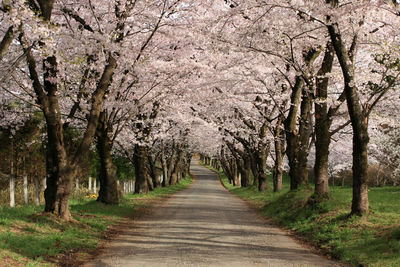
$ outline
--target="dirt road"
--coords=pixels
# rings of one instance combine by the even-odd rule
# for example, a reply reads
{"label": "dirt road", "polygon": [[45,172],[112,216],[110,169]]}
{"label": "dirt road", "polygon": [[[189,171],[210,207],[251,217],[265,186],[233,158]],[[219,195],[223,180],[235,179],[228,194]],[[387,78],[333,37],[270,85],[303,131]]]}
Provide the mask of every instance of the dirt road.
{"label": "dirt road", "polygon": [[192,166],[192,172],[196,176],[196,180],[190,188],[175,195],[159,207],[155,207],[151,213],[142,217],[130,230],[119,236],[110,244],[101,256],[86,266],[232,266],[280,266],[284,267],[293,266],[340,266],[336,263],[314,254],[294,241],[277,228],[269,224],[252,210],[241,200],[229,193],[221,186],[216,174],[195,163]]}

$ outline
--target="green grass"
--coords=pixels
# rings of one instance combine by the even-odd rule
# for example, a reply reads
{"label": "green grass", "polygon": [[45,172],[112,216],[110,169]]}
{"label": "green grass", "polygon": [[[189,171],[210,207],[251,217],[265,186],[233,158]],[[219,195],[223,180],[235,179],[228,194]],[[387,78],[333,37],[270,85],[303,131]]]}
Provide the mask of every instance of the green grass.
{"label": "green grass", "polygon": [[74,253],[74,259],[84,259],[91,251],[95,250],[107,230],[113,225],[131,219],[137,209],[148,205],[150,200],[161,198],[186,188],[191,184],[192,178],[182,179],[180,184],[164,188],[159,188],[148,194],[131,194],[125,195],[118,206],[107,205],[97,202],[91,198],[81,198],[71,200],[71,212],[74,218],[74,222],[63,222],[53,215],[41,213],[44,206],[21,206],[14,208],[0,206],[0,266],[54,266],[62,263],[62,255]]}
{"label": "green grass", "polygon": [[313,204],[308,201],[314,192],[312,187],[289,192],[289,177],[283,177],[283,191],[276,193],[272,192],[272,178],[269,176],[269,189],[265,192],[258,192],[257,188],[253,186],[247,188],[235,187],[231,185],[223,172],[218,172],[225,187],[242,198],[248,200],[260,209],[263,216],[271,218],[277,223],[287,229],[294,231],[299,235],[335,258],[355,266],[380,266],[389,267],[400,266],[400,187],[389,186],[369,189],[369,197],[371,213],[365,217],[349,216],[351,204],[352,192],[351,187],[338,187],[332,188],[329,200]]}

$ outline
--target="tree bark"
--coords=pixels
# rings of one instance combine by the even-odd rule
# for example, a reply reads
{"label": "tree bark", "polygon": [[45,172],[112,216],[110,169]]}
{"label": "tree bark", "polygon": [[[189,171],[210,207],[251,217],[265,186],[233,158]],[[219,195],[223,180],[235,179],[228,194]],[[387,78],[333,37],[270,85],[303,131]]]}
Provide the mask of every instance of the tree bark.
{"label": "tree bark", "polygon": [[297,75],[296,82],[292,89],[291,98],[290,108],[289,113],[285,121],[285,126],[287,147],[286,152],[288,158],[289,164],[290,188],[291,191],[297,189],[297,181],[296,177],[298,154],[297,148],[298,138],[298,134],[296,130],[296,123],[297,115],[301,97],[301,93],[303,89],[304,83],[303,79]]}
{"label": "tree bark", "polygon": [[45,91],[43,91],[36,72],[35,62],[33,57],[29,50],[27,55],[31,78],[46,120],[48,141],[47,150],[47,187],[45,191],[45,211],[55,213],[62,218],[66,220],[71,220],[71,215],[69,209],[69,201],[73,178],[75,178],[77,173],[77,167],[82,158],[86,156],[89,150],[89,147],[93,140],[104,94],[111,80],[117,62],[110,56],[108,65],[105,68],[96,91],[92,96],[92,105],[86,130],[83,138],[74,156],[71,160],[68,159],[64,140],[60,109],[58,99],[57,85],[49,82],[47,77],[56,77],[57,69],[57,62],[54,56],[48,57],[43,64],[45,69],[44,80],[44,87]]}
{"label": "tree bark", "polygon": [[[43,92],[42,98],[40,98],[43,112],[46,120],[48,144],[47,145],[47,158],[46,162],[47,174],[47,187],[44,193],[45,199],[45,211],[55,213],[62,218],[66,220],[72,219],[69,209],[69,200],[71,192],[72,180],[75,176],[77,172],[77,166],[71,164],[68,160],[61,117],[61,113],[58,98],[58,92],[57,84],[52,83],[46,79],[53,77],[57,77],[57,62],[55,56],[50,56],[44,61],[43,66],[45,70],[44,77],[44,89],[47,93],[47,95]],[[40,87],[36,90],[42,90]]]}
{"label": "tree bark", "polygon": [[283,170],[282,166],[283,162],[283,146],[282,141],[284,137],[283,134],[281,127],[282,127],[283,119],[283,115],[280,115],[277,122],[275,126],[274,134],[275,156],[275,161],[273,177],[273,191],[275,192],[279,192],[282,188],[282,180]]}
{"label": "tree bark", "polygon": [[239,171],[241,175],[241,185],[242,187],[246,187],[251,186],[251,175],[250,177],[251,169],[251,164],[250,160],[252,160],[247,156],[246,156],[241,160],[237,160],[237,164],[239,168]]}
{"label": "tree bark", "polygon": [[14,37],[14,33],[13,26],[10,26],[4,36],[0,43],[0,61],[1,61],[8,51],[9,48],[12,42]]}
{"label": "tree bark", "polygon": [[296,176],[296,188],[302,185],[308,185],[308,158],[310,147],[310,140],[312,132],[312,126],[311,113],[312,105],[311,92],[312,92],[311,88],[303,88],[301,105],[301,109],[299,131],[298,143],[297,147],[298,151],[297,157]]}
{"label": "tree bark", "polygon": [[328,86],[329,78],[324,76],[332,71],[334,56],[334,49],[330,41],[327,45],[322,65],[317,74],[316,85],[315,117],[315,132],[316,140],[315,145],[316,153],[314,169],[315,185],[315,195],[326,199],[329,195],[328,170],[329,148],[331,140],[330,129],[332,121],[331,117],[328,114],[328,106],[327,102],[328,92]]}
{"label": "tree bark", "polygon": [[[189,176],[190,175],[190,171],[191,163],[193,155],[192,154],[188,154],[186,158],[185,174],[185,176]],[[219,161],[217,164],[217,171],[219,171]]]}
{"label": "tree bark", "polygon": [[267,157],[267,152],[265,148],[265,145],[262,145],[257,152],[257,162],[258,176],[257,174],[258,182],[258,190],[261,191],[265,191],[267,188],[267,181],[268,177],[266,173],[267,173],[267,167],[266,163]]}
{"label": "tree bark", "polygon": [[345,47],[342,37],[339,31],[338,25],[334,24],[335,25],[328,25],[328,31],[338,59],[340,64],[345,84],[345,92],[347,105],[353,131],[353,194],[351,214],[362,215],[368,213],[369,209],[368,190],[367,179],[368,181],[368,144],[369,140],[368,131],[368,117],[364,111],[358,95],[357,89],[354,76],[354,53],[354,49],[356,41],[356,35],[353,41],[352,49],[348,51]]}
{"label": "tree bark", "polygon": [[156,161],[153,155],[148,155],[148,159],[149,173],[152,181],[153,189],[159,187],[161,185],[160,182],[160,181],[157,176],[156,169]]}
{"label": "tree bark", "polygon": [[163,178],[162,185],[163,187],[167,187],[169,186],[169,182],[168,169],[167,162],[164,151],[162,151],[161,154],[161,164],[163,172]]}
{"label": "tree bark", "polygon": [[[177,146],[177,156],[175,160],[174,165],[172,172],[170,183],[172,185],[174,185],[179,182],[179,177],[178,173],[181,172],[181,168],[183,157],[184,152],[180,146]],[[210,160],[209,163],[211,162]]]}
{"label": "tree bark", "polygon": [[[296,76],[296,80],[295,84],[292,88],[290,107],[289,113],[285,121],[285,127],[287,143],[286,153],[289,161],[290,190],[295,190],[302,184],[307,184],[308,180],[307,159],[309,151],[309,141],[312,130],[311,112],[312,104],[311,106],[312,100],[311,96],[313,89],[310,80],[306,75],[300,76]],[[303,55],[308,69],[306,72],[311,72],[311,66],[321,51],[311,48]],[[300,102],[301,97],[301,110],[299,126],[299,131],[296,130],[296,125],[298,109]],[[305,89],[305,80],[309,81]]]}
{"label": "tree bark", "polygon": [[171,181],[173,180],[173,177],[172,177],[175,165],[176,158],[177,156],[177,152],[176,147],[174,144],[171,151],[171,154],[167,162],[168,162],[167,166],[168,172],[168,184],[171,185]]}
{"label": "tree bark", "polygon": [[221,149],[220,159],[221,165],[223,169],[223,170],[227,177],[230,184],[233,184],[234,180],[235,179],[234,174],[232,171],[232,167],[230,163],[230,160],[225,158],[224,149]]}
{"label": "tree bark", "polygon": [[259,182],[259,178],[258,161],[258,156],[256,151],[252,151],[251,158],[251,172],[253,175],[253,182],[252,184],[258,187]]}
{"label": "tree bark", "polygon": [[113,164],[111,155],[113,144],[112,140],[110,140],[110,125],[107,125],[107,117],[104,111],[100,114],[96,135],[96,144],[100,162],[99,178],[100,186],[99,194],[97,200],[103,203],[108,204],[119,204],[119,197],[117,181],[118,181],[117,172],[117,167]]}
{"label": "tree bark", "polygon": [[143,146],[137,145],[135,147],[135,153],[134,162],[136,178],[135,187],[135,193],[143,193],[147,194],[149,191],[148,181],[149,179],[147,171],[146,163],[147,161],[147,148]]}

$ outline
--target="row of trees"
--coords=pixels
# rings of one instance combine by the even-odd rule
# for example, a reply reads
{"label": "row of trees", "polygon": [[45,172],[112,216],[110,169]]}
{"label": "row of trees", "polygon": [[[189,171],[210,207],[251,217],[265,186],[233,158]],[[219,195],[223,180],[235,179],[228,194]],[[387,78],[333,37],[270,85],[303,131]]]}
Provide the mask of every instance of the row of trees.
{"label": "row of trees", "polygon": [[[99,161],[100,201],[111,204],[118,203],[118,170],[113,162],[115,156],[123,157],[134,165],[136,176],[135,192],[146,192],[159,185],[157,171],[163,174],[163,186],[176,183],[188,170],[191,156],[195,151],[210,157],[217,157],[228,176],[236,185],[239,172],[242,186],[251,185],[250,173],[254,174],[259,190],[266,190],[268,173],[274,172],[274,191],[280,191],[283,171],[287,168],[293,191],[308,183],[309,164],[314,162],[315,194],[323,199],[329,195],[328,176],[350,165],[353,171],[353,195],[352,214],[368,213],[368,160],[392,166],[393,170],[398,170],[398,152],[385,153],[399,143],[389,137],[398,125],[397,103],[400,68],[398,32],[400,28],[399,9],[396,1],[259,1],[131,0],[99,1],[15,0],[2,4],[0,56],[2,76],[0,80],[1,126],[3,135],[14,136],[32,120],[41,134],[37,142],[42,148],[46,163],[47,187],[45,194],[46,211],[55,213],[65,219],[70,219],[69,200],[72,186],[90,152],[97,151]],[[373,155],[368,148],[370,132],[373,132]],[[383,162],[375,155],[388,155]]]}
{"label": "row of trees", "polygon": [[1,5],[2,18],[1,27],[4,34],[1,42],[2,78],[2,133],[14,138],[19,129],[34,119],[38,125],[34,129],[44,129],[40,140],[45,150],[47,185],[45,193],[45,211],[55,213],[67,220],[71,219],[69,206],[72,184],[81,171],[90,151],[97,150],[100,166],[99,170],[100,190],[98,200],[108,204],[118,204],[117,170],[112,160],[112,152],[119,153],[134,164],[136,172],[136,192],[146,192],[159,185],[155,175],[158,165],[162,165],[165,186],[176,183],[187,173],[189,153],[181,148],[185,145],[183,133],[165,141],[157,136],[157,118],[163,119],[160,113],[171,98],[165,96],[173,89],[171,83],[177,73],[165,70],[166,55],[172,54],[173,46],[165,46],[170,36],[169,32],[174,26],[184,22],[183,15],[189,7],[182,1],[113,1],[105,3],[101,1],[44,1],[10,1]]}
{"label": "row of trees", "polygon": [[[380,142],[377,134],[388,137],[399,124],[394,120],[398,117],[397,106],[400,66],[397,34],[399,23],[397,2],[381,1],[270,1],[261,3],[257,1],[227,1],[231,10],[215,22],[211,37],[218,41],[218,53],[227,55],[225,62],[215,62],[215,69],[224,77],[234,74],[233,78],[210,89],[221,101],[216,101],[215,111],[221,104],[230,108],[208,113],[207,119],[217,124],[224,140],[218,159],[229,179],[235,184],[240,173],[242,187],[251,185],[250,175],[251,171],[260,190],[265,190],[267,174],[273,172],[274,191],[280,191],[285,155],[287,160],[287,170],[290,177],[290,189],[294,190],[308,184],[309,168],[313,165],[316,197],[322,199],[329,196],[328,180],[331,167],[338,169],[352,165],[353,189],[352,214],[364,214],[368,212],[368,161],[382,163],[383,143],[389,144],[391,152],[386,162],[398,162],[398,139]],[[374,137],[374,154],[369,156],[369,134],[372,130]],[[335,154],[330,166],[329,155],[332,140],[336,141]],[[222,104],[228,97],[230,104]],[[395,163],[392,170],[399,168]],[[347,158],[352,152],[352,159]]]}

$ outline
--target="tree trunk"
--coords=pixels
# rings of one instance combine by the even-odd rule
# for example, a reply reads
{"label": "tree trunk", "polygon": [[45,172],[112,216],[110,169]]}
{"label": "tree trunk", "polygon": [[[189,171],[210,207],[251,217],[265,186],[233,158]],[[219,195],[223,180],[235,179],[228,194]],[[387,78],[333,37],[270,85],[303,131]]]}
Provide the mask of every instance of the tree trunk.
{"label": "tree trunk", "polygon": [[[188,154],[186,158],[186,164],[185,173],[186,171],[185,177],[190,175],[190,170],[192,158],[193,157],[192,154]],[[217,164],[217,169],[218,167],[217,171],[219,171],[219,161]]]}
{"label": "tree trunk", "polygon": [[147,177],[147,183],[149,191],[154,191],[155,187],[153,183],[152,177],[148,174]]}
{"label": "tree trunk", "polygon": [[169,158],[167,162],[168,162],[167,166],[168,174],[168,184],[171,185],[171,181],[173,180],[172,175],[174,171],[176,158],[177,156],[177,151],[175,145],[172,148],[172,152],[170,157]]}
{"label": "tree trunk", "polygon": [[297,148],[298,138],[296,128],[296,121],[297,117],[298,109],[300,102],[301,94],[304,83],[303,79],[297,75],[296,82],[292,89],[291,98],[291,103],[289,113],[285,121],[285,126],[287,145],[286,153],[288,158],[289,166],[290,186],[290,190],[294,190],[297,189],[297,181],[296,176],[298,147]]}
{"label": "tree trunk", "polygon": [[4,36],[0,43],[0,61],[1,61],[8,51],[9,48],[12,42],[14,37],[14,33],[13,26],[10,26]]}
{"label": "tree trunk", "polygon": [[[311,94],[312,90],[308,88],[303,88],[301,106],[300,123],[299,127],[298,148],[296,172],[296,189],[301,185],[308,185],[308,158],[310,147],[310,139],[313,125],[312,124],[311,115],[312,103]],[[307,91],[310,90],[311,92]]]}
{"label": "tree trunk", "polygon": [[44,83],[42,87],[36,68],[36,63],[30,48],[24,47],[26,54],[30,75],[37,98],[45,117],[47,129],[47,158],[46,162],[47,176],[47,187],[45,191],[45,211],[55,213],[64,220],[68,220],[72,219],[69,208],[69,202],[73,178],[76,176],[78,165],[83,157],[88,153],[90,145],[94,137],[104,94],[109,85],[111,79],[116,65],[116,60],[110,56],[108,64],[105,68],[96,90],[92,96],[91,108],[86,130],[83,138],[74,156],[68,160],[64,139],[60,108],[58,100],[58,91],[57,84],[50,82],[51,78],[57,78],[57,62],[55,56],[50,56],[44,60],[43,64],[44,74]]}
{"label": "tree trunk", "polygon": [[43,178],[41,184],[42,191],[44,192],[47,186],[47,178]]}
{"label": "tree trunk", "polygon": [[137,145],[135,145],[135,153],[134,162],[136,178],[135,187],[135,193],[143,193],[147,194],[149,190],[148,181],[149,180],[147,170],[146,164],[147,160],[147,148],[143,146]]}
{"label": "tree trunk", "polygon": [[254,151],[251,156],[251,170],[254,179],[252,184],[258,187],[259,181],[259,177],[258,160],[258,152]]}
{"label": "tree trunk", "polygon": [[329,195],[329,186],[328,179],[329,181],[328,170],[328,163],[329,151],[330,137],[324,138],[327,136],[319,136],[316,140],[316,156],[314,169],[315,183],[315,194],[324,198],[327,198]]}
{"label": "tree trunk", "polygon": [[157,176],[156,169],[156,161],[153,155],[148,155],[148,159],[149,173],[151,177],[153,187],[154,188],[149,190],[153,191],[152,190],[155,188],[159,187],[161,185],[160,181]]}
{"label": "tree trunk", "polygon": [[326,199],[329,194],[328,171],[329,145],[330,147],[331,138],[329,130],[331,125],[332,120],[328,114],[328,106],[327,102],[328,92],[328,86],[329,78],[325,75],[331,72],[334,58],[334,52],[332,44],[329,42],[327,45],[322,65],[317,74],[316,85],[315,117],[315,130],[316,140],[315,145],[316,153],[314,169],[315,187],[315,194]]}
{"label": "tree trunk", "polygon": [[[69,202],[73,178],[75,178],[77,166],[72,166],[70,162],[68,162],[65,147],[63,133],[63,129],[61,125],[61,115],[55,110],[46,115],[48,143],[47,146],[47,158],[46,162],[47,174],[47,186],[44,193],[45,201],[45,211],[54,213],[66,220],[72,219],[69,209]],[[50,99],[51,105],[54,108],[58,106],[58,100],[55,95],[54,97]]]}
{"label": "tree trunk", "polygon": [[273,191],[275,192],[279,192],[282,188],[282,177],[283,171],[282,167],[283,161],[283,146],[282,141],[284,137],[283,134],[281,127],[282,127],[283,119],[283,115],[280,115],[277,122],[275,126],[274,135],[275,157],[275,161],[273,177]]}
{"label": "tree trunk", "polygon": [[354,58],[355,48],[357,40],[356,35],[353,41],[352,48],[348,51],[345,47],[337,25],[328,25],[328,31],[338,59],[340,64],[345,83],[345,92],[347,105],[353,131],[353,185],[352,214],[361,215],[369,212],[368,188],[367,183],[368,177],[368,144],[369,140],[368,131],[368,118],[363,108],[358,95],[354,74]]}
{"label": "tree trunk", "polygon": [[161,154],[161,164],[163,173],[163,177],[162,186],[164,187],[168,187],[169,185],[169,180],[168,171],[167,162],[164,151],[162,151]]}
{"label": "tree trunk", "polygon": [[233,184],[234,178],[234,176],[231,170],[233,169],[231,167],[228,159],[227,161],[223,152],[222,150],[221,153],[220,160],[222,168],[224,172],[228,179],[228,182],[231,184]]}
{"label": "tree trunk", "polygon": [[267,171],[267,167],[266,163],[267,157],[267,153],[264,145],[263,144],[261,149],[260,147],[258,152],[257,150],[257,156],[258,176],[257,174],[258,182],[258,190],[261,191],[265,191],[267,188],[267,181],[268,177],[266,173]]}
{"label": "tree trunk", "polygon": [[176,172],[173,172],[170,178],[170,185],[176,185],[178,181],[178,177]]}
{"label": "tree trunk", "polygon": [[[178,174],[181,170],[181,166],[183,158],[183,150],[179,147],[177,147],[177,151],[178,150],[176,159],[174,163],[175,163],[172,172],[172,174],[170,182],[171,185],[174,185],[179,182],[179,176]],[[212,161],[209,161],[209,165],[210,163]],[[209,157],[208,159],[210,159]]]}
{"label": "tree trunk", "polygon": [[109,138],[110,134],[110,126],[106,122],[107,120],[105,112],[101,112],[96,133],[96,144],[97,150],[99,157],[100,162],[99,177],[100,187],[99,194],[97,200],[103,203],[108,204],[119,204],[119,198],[117,180],[118,180],[117,173],[117,167],[113,164],[111,155],[113,143]]}
{"label": "tree trunk", "polygon": [[250,177],[251,169],[251,165],[250,158],[247,156],[246,158],[245,156],[241,163],[239,162],[238,161],[239,171],[241,175],[241,185],[242,187],[246,187],[251,186],[251,175]]}
{"label": "tree trunk", "polygon": [[238,169],[238,165],[236,159],[232,157],[230,166],[231,166],[232,173],[233,177],[233,185],[235,186],[239,186],[241,182],[241,180],[239,176],[240,174]]}

